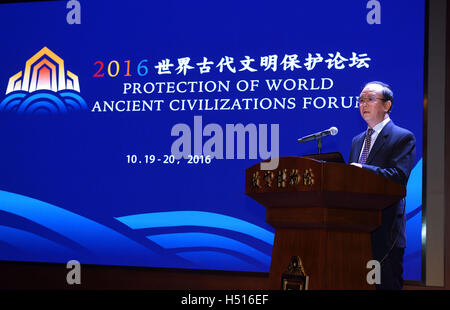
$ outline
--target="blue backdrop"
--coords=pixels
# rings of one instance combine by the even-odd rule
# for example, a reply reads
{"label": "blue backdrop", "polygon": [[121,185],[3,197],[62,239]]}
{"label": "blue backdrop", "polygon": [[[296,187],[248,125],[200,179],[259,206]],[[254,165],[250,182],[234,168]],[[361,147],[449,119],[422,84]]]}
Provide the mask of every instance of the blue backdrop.
{"label": "blue backdrop", "polygon": [[[66,7],[67,1],[0,5],[1,60],[0,87],[0,259],[17,261],[64,262],[74,259],[87,264],[93,264],[257,271],[269,271],[274,231],[265,221],[265,209],[244,194],[244,170],[264,158],[259,151],[254,159],[249,152],[250,142],[246,142],[245,159],[237,159],[237,143],[233,153],[226,143],[226,124],[254,124],[261,136],[260,125],[268,124],[269,138],[276,135],[271,124],[279,124],[279,155],[284,156],[316,153],[316,143],[296,144],[299,137],[335,126],[340,130],[338,135],[324,139],[323,152],[339,151],[348,160],[351,139],[367,127],[360,115],[356,100],[366,81],[380,80],[392,85],[395,99],[391,118],[395,123],[412,131],[417,139],[416,163],[407,188],[407,246],[405,260],[405,279],[421,280],[422,154],[425,0],[402,2],[380,1],[380,7],[366,5],[377,1],[149,1],[116,2],[82,0],[80,10]],[[194,125],[194,116],[201,117],[201,129],[212,123],[223,129],[223,157],[230,151],[234,159],[198,157],[199,163],[189,163],[187,158],[171,157],[172,145],[179,137],[171,132],[178,123],[191,132],[191,154],[195,153],[195,143],[205,144],[211,137]],[[370,20],[378,18],[380,23],[371,24]]]}

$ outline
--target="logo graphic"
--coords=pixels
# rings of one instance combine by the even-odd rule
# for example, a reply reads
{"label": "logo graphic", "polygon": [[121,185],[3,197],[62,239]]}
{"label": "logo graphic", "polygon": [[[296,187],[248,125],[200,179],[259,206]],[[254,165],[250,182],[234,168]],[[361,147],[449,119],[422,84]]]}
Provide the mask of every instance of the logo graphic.
{"label": "logo graphic", "polygon": [[80,91],[78,76],[71,72],[65,69],[63,60],[48,48],[44,47],[26,62],[25,69],[12,76],[9,80],[6,92],[7,97],[0,103],[0,112],[10,112],[22,114],[63,114],[68,112],[87,109],[87,105],[83,98],[79,95]]}

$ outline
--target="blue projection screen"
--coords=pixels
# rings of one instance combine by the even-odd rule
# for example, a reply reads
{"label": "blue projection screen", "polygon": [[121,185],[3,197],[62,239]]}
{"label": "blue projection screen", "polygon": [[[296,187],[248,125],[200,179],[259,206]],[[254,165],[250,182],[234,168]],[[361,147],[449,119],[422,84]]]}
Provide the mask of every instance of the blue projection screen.
{"label": "blue projection screen", "polygon": [[417,156],[407,189],[407,242],[404,277],[408,280],[421,280],[422,167],[425,1],[421,0],[407,1],[247,1],[89,1],[38,2],[0,5],[1,57],[0,92],[0,261],[65,262],[75,259],[84,264],[269,272],[275,230],[265,222],[265,208],[244,194],[244,169],[270,157],[306,155],[318,152],[315,142],[297,144],[297,138],[335,126],[340,133],[323,139],[323,152],[339,152],[348,160],[352,138],[367,127],[359,113],[357,98],[365,83],[376,79],[392,85],[395,98],[391,118],[396,124],[413,131],[417,140]]}

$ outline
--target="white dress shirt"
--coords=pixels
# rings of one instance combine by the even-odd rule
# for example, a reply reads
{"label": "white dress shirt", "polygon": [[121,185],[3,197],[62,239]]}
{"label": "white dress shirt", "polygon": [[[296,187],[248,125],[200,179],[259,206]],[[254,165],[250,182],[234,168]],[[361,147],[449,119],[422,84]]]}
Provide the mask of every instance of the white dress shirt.
{"label": "white dress shirt", "polygon": [[[390,118],[388,117],[376,125],[372,128],[374,131],[371,136],[371,144],[370,146],[368,156],[379,134],[385,126],[390,120]],[[361,158],[362,153],[364,149],[365,143],[365,139],[364,142],[360,152],[359,158]]]}

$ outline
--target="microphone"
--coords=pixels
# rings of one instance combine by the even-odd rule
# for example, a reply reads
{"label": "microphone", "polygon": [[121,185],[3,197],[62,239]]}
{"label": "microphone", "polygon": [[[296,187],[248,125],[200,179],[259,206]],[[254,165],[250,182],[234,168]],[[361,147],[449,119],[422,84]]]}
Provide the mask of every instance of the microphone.
{"label": "microphone", "polygon": [[336,127],[332,127],[328,129],[320,132],[319,132],[303,137],[297,140],[298,143],[309,142],[307,141],[317,140],[323,137],[331,135],[335,136],[338,132],[338,130]]}

